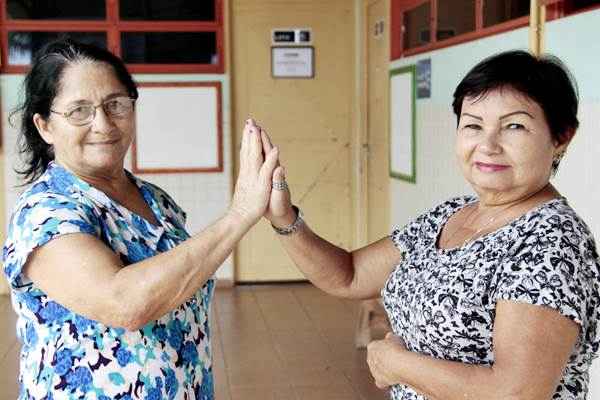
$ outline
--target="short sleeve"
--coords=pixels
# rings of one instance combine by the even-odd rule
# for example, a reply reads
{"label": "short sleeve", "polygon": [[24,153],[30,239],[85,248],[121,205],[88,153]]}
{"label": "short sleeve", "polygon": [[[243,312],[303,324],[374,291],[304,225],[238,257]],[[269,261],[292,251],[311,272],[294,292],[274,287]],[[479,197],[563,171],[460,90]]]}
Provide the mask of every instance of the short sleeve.
{"label": "short sleeve", "polygon": [[[509,300],[549,307],[587,329],[590,317],[596,312],[590,302],[597,296],[595,281],[597,278],[595,260],[589,257],[590,251],[586,247],[590,243],[571,222],[551,227],[544,224],[518,241],[511,254],[502,262],[495,292],[495,300]],[[572,227],[567,231],[566,226]]]}
{"label": "short sleeve", "polygon": [[394,228],[390,236],[394,244],[402,253],[407,254],[412,253],[419,239],[421,230],[423,226],[423,223],[426,219],[426,214],[423,214],[402,227],[398,226]]}
{"label": "short sleeve", "polygon": [[80,203],[75,199],[60,194],[41,192],[21,199],[11,218],[8,230],[7,239],[3,250],[4,272],[13,289],[18,290],[28,283],[26,278],[22,274],[22,270],[30,254],[37,248],[62,235],[74,233],[84,233],[99,236],[100,232],[100,227],[91,208]]}
{"label": "short sleeve", "polygon": [[403,253],[412,253],[415,249],[417,245],[427,245],[436,241],[442,225],[452,213],[469,203],[473,202],[477,199],[472,196],[460,196],[448,200],[428,210],[402,227],[396,226],[393,230],[390,236],[395,246]]}

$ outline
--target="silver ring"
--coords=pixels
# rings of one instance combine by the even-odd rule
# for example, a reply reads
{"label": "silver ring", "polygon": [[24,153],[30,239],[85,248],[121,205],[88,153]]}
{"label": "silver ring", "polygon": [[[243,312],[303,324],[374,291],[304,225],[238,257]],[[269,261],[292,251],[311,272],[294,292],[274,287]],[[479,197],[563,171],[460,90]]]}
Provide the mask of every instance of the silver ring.
{"label": "silver ring", "polygon": [[276,190],[280,190],[283,191],[288,190],[288,185],[286,181],[285,180],[281,182],[273,182],[272,184],[272,188]]}

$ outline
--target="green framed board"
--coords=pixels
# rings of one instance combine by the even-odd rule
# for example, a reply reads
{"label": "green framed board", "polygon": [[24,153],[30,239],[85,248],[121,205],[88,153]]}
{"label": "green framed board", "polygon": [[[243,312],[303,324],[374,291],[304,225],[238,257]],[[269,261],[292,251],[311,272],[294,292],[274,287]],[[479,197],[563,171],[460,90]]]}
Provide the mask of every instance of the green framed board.
{"label": "green framed board", "polygon": [[416,67],[413,65],[409,66],[390,70],[390,114],[389,118],[390,124],[389,134],[390,156],[389,172],[391,177],[401,179],[412,183],[416,183]]}

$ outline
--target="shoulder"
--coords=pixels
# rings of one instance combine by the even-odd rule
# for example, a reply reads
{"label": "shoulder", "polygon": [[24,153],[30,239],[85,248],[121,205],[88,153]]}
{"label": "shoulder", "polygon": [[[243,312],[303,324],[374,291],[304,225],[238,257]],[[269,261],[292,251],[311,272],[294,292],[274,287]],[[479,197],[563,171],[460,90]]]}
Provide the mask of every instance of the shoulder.
{"label": "shoulder", "polygon": [[512,251],[514,256],[527,250],[534,253],[541,253],[552,252],[574,257],[597,258],[594,236],[588,226],[564,198],[558,198],[545,203],[525,214],[515,225],[515,240]]}
{"label": "shoulder", "polygon": [[430,208],[413,219],[403,226],[394,226],[391,237],[396,246],[403,251],[411,251],[414,247],[415,243],[430,240],[435,240],[440,229],[440,225],[444,224],[451,215],[468,204],[475,202],[477,198],[471,195],[464,195],[451,198]]}
{"label": "shoulder", "polygon": [[155,200],[164,213],[166,215],[178,221],[184,226],[187,214],[167,192],[157,185],[139,178],[133,175],[130,175],[136,180],[137,184],[144,196],[149,195]]}

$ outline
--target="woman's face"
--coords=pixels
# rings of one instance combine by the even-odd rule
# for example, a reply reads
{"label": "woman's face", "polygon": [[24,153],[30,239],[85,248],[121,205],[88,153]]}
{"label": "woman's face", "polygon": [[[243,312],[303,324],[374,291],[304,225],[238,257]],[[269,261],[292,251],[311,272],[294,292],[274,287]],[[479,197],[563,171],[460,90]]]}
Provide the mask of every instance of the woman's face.
{"label": "woman's face", "polygon": [[491,91],[483,98],[464,98],[457,133],[456,152],[463,174],[478,194],[496,198],[499,202],[519,199],[544,187],[549,181],[553,157],[567,145],[559,145],[553,139],[543,111],[537,103],[511,88],[504,88]]}
{"label": "woman's face", "polygon": [[[45,142],[53,145],[56,161],[77,174],[89,176],[109,175],[122,170],[125,155],[133,139],[135,128],[135,117],[133,111],[127,115],[119,117],[108,117],[101,106],[96,108],[94,119],[90,123],[80,126],[74,126],[62,115],[51,113],[48,120],[41,120],[38,114],[33,118]],[[51,109],[61,114],[83,104],[98,105],[116,97],[127,96],[127,90],[117,78],[112,67],[108,64],[89,61],[82,61],[67,66],[63,72],[58,93],[53,102]]]}

